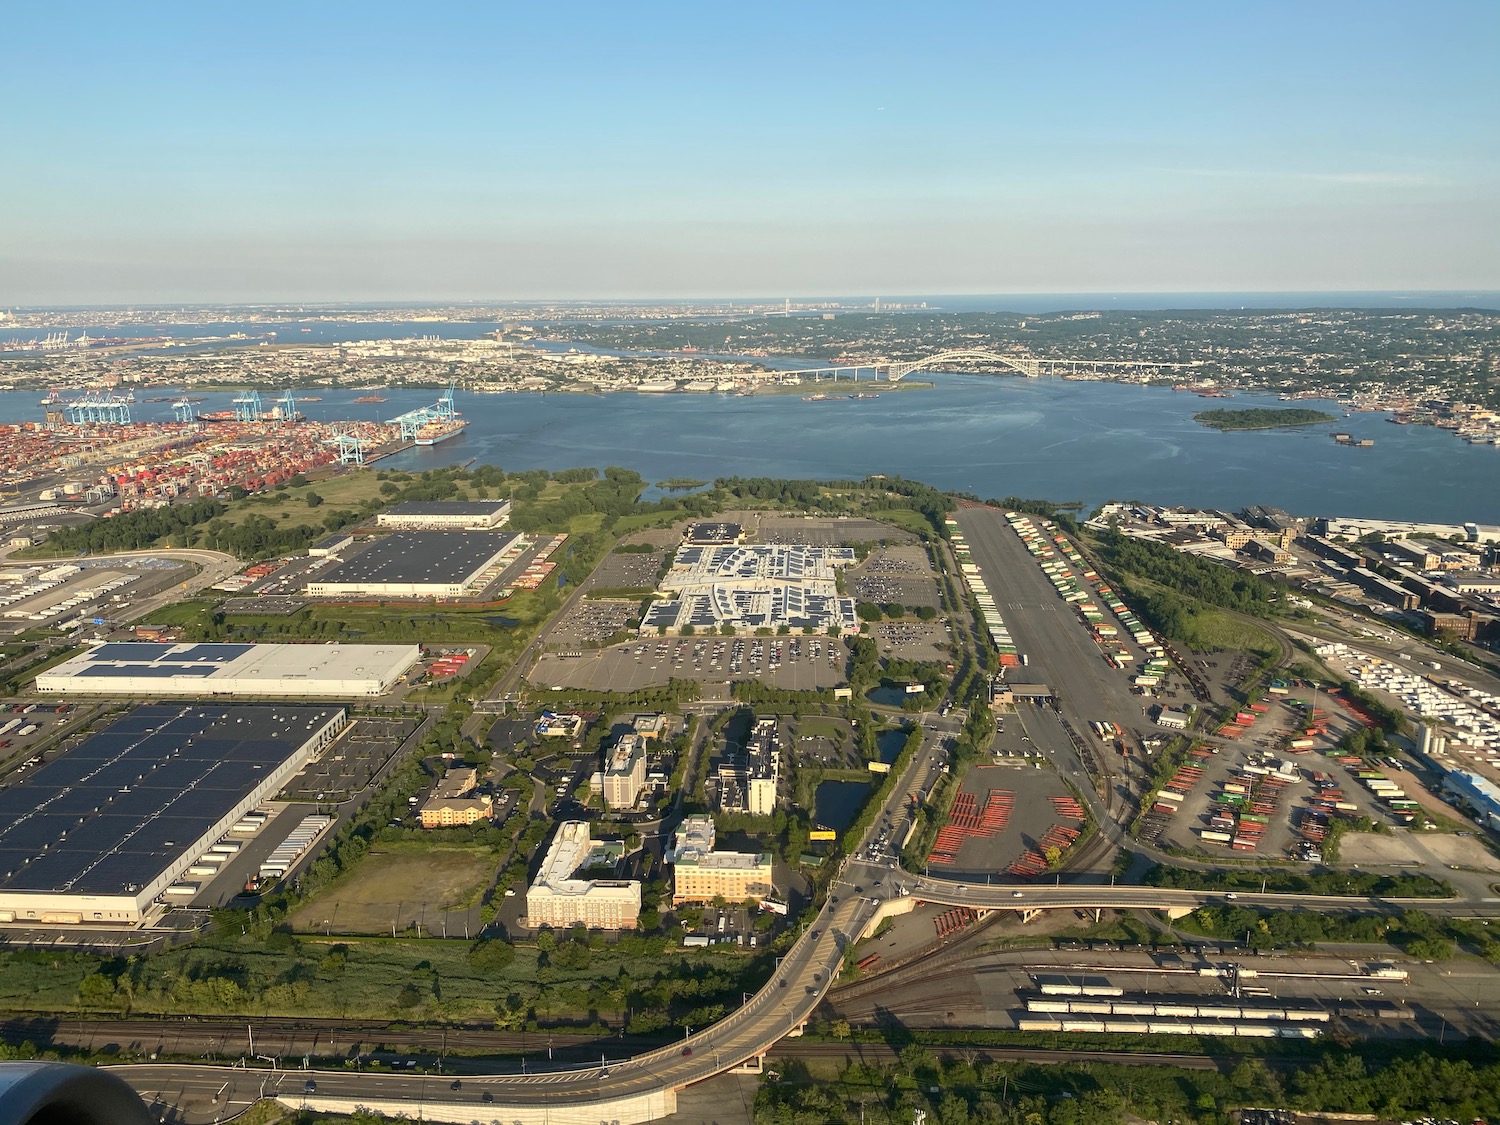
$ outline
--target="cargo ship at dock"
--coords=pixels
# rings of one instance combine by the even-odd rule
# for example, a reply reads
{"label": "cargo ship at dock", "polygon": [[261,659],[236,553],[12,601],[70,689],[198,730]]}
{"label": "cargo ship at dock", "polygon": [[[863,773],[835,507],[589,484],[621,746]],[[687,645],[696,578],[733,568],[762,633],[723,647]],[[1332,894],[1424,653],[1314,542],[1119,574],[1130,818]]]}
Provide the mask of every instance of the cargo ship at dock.
{"label": "cargo ship at dock", "polygon": [[422,426],[416,433],[414,440],[416,446],[431,446],[447,440],[462,432],[468,425],[467,421],[457,418],[451,420],[430,422]]}

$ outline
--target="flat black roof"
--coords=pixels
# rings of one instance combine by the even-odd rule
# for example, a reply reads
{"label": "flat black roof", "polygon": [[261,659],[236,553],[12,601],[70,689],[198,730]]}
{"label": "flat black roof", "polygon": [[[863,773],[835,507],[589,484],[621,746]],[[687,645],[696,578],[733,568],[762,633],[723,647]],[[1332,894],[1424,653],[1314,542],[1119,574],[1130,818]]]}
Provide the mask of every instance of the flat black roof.
{"label": "flat black roof", "polygon": [[395,504],[386,510],[386,514],[408,516],[443,515],[467,515],[471,516],[490,515],[502,510],[510,503],[505,500],[484,501],[412,501]]}
{"label": "flat black roof", "polygon": [[110,895],[133,892],[156,878],[338,713],[339,707],[193,704],[138,706],[76,747],[0,791],[0,890]]}
{"label": "flat black roof", "polygon": [[329,583],[401,583],[450,585],[461,583],[518,537],[513,533],[444,531],[406,531],[377,538],[366,548],[314,580]]}

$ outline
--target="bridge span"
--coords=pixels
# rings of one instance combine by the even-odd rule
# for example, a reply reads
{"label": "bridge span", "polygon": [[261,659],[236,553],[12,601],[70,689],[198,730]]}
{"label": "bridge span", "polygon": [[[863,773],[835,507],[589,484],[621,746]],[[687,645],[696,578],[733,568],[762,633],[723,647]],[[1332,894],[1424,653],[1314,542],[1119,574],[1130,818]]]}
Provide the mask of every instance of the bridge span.
{"label": "bridge span", "polygon": [[862,378],[898,382],[917,371],[942,369],[947,364],[978,364],[1002,368],[1029,378],[1048,376],[1103,376],[1116,371],[1193,368],[1201,366],[1201,361],[1184,363],[1151,361],[1099,360],[1034,356],[1025,352],[1000,352],[987,349],[962,348],[946,350],[915,360],[882,360],[793,369],[772,369],[759,373],[756,378],[794,376],[818,382],[827,377],[836,382],[843,378],[858,383]]}
{"label": "bridge span", "polygon": [[1023,352],[999,352],[987,349],[962,348],[943,351],[921,359],[910,361],[897,361],[879,365],[891,382],[896,382],[919,370],[940,368],[943,364],[975,362],[1007,368],[1027,377],[1104,374],[1117,370],[1186,368],[1201,366],[1200,362],[1183,363],[1173,362],[1100,360],[1040,357]]}

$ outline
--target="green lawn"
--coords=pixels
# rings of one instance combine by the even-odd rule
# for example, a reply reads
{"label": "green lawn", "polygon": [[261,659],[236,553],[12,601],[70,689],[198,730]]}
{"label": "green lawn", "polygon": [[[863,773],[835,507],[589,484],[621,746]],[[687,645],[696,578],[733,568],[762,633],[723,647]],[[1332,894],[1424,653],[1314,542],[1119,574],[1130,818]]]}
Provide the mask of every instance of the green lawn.
{"label": "green lawn", "polygon": [[1220,611],[1210,610],[1196,610],[1191,616],[1189,646],[1198,651],[1228,650],[1254,652],[1265,655],[1276,655],[1280,650],[1273,637],[1264,629]]}
{"label": "green lawn", "polygon": [[812,716],[801,719],[797,724],[797,731],[799,735],[808,735],[824,737],[835,740],[840,740],[848,734],[848,727],[846,723],[840,720],[829,717]]}
{"label": "green lawn", "polygon": [[890,523],[923,536],[933,535],[933,527],[922,514],[912,509],[892,509],[890,510],[876,510],[866,513],[869,517],[880,521]]}

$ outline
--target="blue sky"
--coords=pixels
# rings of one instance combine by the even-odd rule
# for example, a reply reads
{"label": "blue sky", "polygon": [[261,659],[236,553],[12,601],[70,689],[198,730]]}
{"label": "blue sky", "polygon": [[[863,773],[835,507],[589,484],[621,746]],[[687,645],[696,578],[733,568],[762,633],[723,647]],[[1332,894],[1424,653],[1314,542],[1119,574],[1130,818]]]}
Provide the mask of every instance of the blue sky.
{"label": "blue sky", "polygon": [[652,4],[24,3],[7,8],[0,96],[8,122],[0,152],[0,303],[978,293],[1500,288],[1500,4],[1475,2],[995,3]]}

